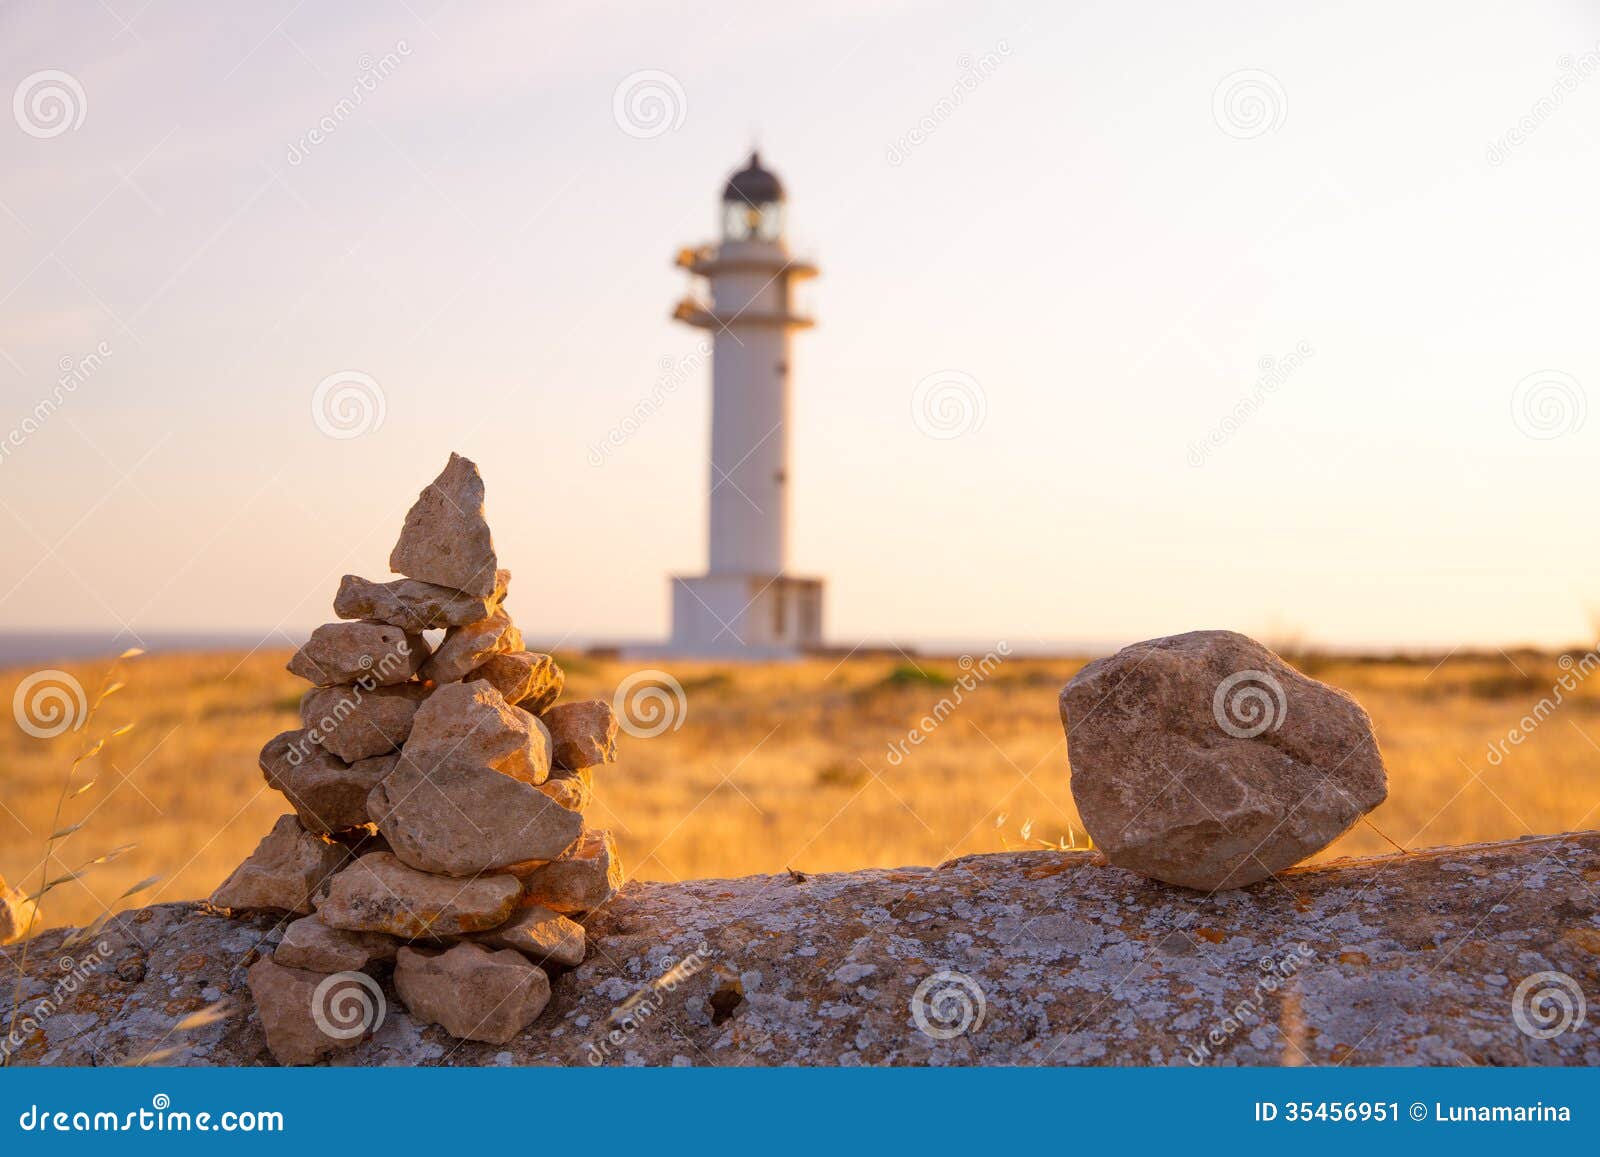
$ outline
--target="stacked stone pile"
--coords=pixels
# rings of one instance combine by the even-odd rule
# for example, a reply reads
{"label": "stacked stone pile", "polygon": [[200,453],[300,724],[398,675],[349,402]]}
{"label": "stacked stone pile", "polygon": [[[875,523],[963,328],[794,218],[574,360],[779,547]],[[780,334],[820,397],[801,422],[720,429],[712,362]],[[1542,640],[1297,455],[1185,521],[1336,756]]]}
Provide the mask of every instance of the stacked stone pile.
{"label": "stacked stone pile", "polygon": [[[262,773],[293,807],[211,897],[211,904],[234,911],[277,911],[291,918],[272,954],[251,965],[248,980],[270,1050],[281,1063],[310,1063],[359,1042],[381,990],[364,976],[392,963],[394,987],[413,1016],[467,1039],[503,1044],[525,1029],[550,1000],[550,971],[579,965],[587,947],[580,919],[611,898],[623,878],[611,835],[584,823],[593,792],[592,767],[615,760],[617,721],[604,701],[558,703],[565,677],[551,655],[529,652],[503,605],[511,575],[499,567],[483,508],[484,484],[474,463],[455,454],[410,510],[389,565],[404,578],[385,584],[345,575],[333,605],[341,621],[319,627],[287,666],[313,685],[301,702],[301,728],[271,738],[260,753]],[[367,990],[353,1005],[329,978]],[[423,633],[443,629],[443,639],[431,649]],[[351,1032],[352,1009],[366,1017]]]}

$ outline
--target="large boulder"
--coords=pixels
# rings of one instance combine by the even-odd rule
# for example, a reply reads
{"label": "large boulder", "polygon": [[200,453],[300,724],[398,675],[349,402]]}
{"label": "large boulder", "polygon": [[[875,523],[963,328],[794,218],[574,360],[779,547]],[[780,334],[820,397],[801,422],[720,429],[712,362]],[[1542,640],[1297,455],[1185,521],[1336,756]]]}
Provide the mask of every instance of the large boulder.
{"label": "large boulder", "polygon": [[488,930],[502,924],[513,914],[521,890],[516,878],[508,875],[486,875],[464,880],[447,878],[410,868],[388,851],[365,854],[331,878],[315,897],[317,915],[328,927],[357,932],[379,932],[404,939],[441,938]]}
{"label": "large boulder", "polygon": [[429,650],[421,635],[409,633],[397,626],[381,622],[358,621],[326,624],[315,629],[310,637],[291,658],[286,667],[290,672],[316,685],[325,686],[361,681],[370,686],[385,686],[405,682],[414,676],[428,657]]}
{"label": "large boulder", "polygon": [[386,583],[375,582],[355,575],[344,575],[334,601],[334,611],[340,618],[374,620],[395,625],[409,632],[439,629],[481,621],[489,617],[503,600],[511,577],[509,570],[497,570],[495,591],[484,597],[413,579],[401,579]]}
{"label": "large boulder", "polygon": [[368,803],[369,812],[399,859],[419,871],[466,877],[514,863],[555,860],[576,842],[582,830],[582,816],[561,806],[534,787],[485,766],[450,761],[422,768],[404,754],[393,772],[373,790]]}
{"label": "large boulder", "polygon": [[237,911],[263,910],[308,913],[312,911],[311,894],[349,859],[349,850],[304,829],[293,813],[281,817],[256,848],[212,894],[209,902],[217,907]]}
{"label": "large boulder", "polygon": [[398,756],[390,754],[347,763],[316,743],[307,729],[280,732],[263,747],[258,762],[269,786],[283,793],[294,808],[304,828],[323,834],[368,825],[367,798],[373,787],[391,772]]}
{"label": "large boulder", "polygon": [[21,891],[8,887],[4,879],[0,877],[0,945],[9,944],[23,939],[42,926],[37,905],[26,899]]}
{"label": "large boulder", "polygon": [[1321,850],[1386,798],[1386,774],[1370,721],[1353,697],[1295,671],[1261,644],[1231,631],[1204,631],[1140,642],[1085,666],[1061,691],[1060,713],[1067,737],[1072,794],[1084,826],[1110,863],[1158,880],[1207,892],[1259,882]]}
{"label": "large boulder", "polygon": [[419,708],[404,748],[405,758],[416,767],[427,771],[447,762],[485,766],[531,785],[541,784],[549,775],[553,748],[549,733],[538,719],[525,710],[510,705],[487,680],[441,686]]}
{"label": "large boulder", "polygon": [[395,986],[413,1018],[426,1023],[437,1023],[456,1038],[498,1044],[509,1042],[538,1016],[551,999],[547,975],[519,953],[511,950],[492,951],[474,943],[461,943],[440,954],[402,947],[398,955],[394,976]]}
{"label": "large boulder", "polygon": [[484,514],[484,483],[475,463],[453,452],[444,470],[421,494],[406,516],[403,529],[389,560],[393,572],[475,596],[492,597],[497,585],[497,561],[491,533]]}
{"label": "large boulder", "polygon": [[358,683],[312,689],[302,699],[300,707],[301,722],[316,742],[342,760],[353,762],[398,751],[409,736],[414,717],[421,703],[428,697],[429,689],[419,683],[405,683],[390,687],[366,687]]}

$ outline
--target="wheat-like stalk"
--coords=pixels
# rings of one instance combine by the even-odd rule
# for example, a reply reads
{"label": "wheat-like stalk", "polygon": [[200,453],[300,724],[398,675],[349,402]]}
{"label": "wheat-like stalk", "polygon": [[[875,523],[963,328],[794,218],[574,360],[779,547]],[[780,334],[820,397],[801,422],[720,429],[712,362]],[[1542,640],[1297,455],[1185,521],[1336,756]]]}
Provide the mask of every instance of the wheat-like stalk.
{"label": "wheat-like stalk", "polygon": [[[21,988],[26,971],[42,900],[51,890],[82,877],[92,868],[113,861],[134,848],[134,844],[121,845],[61,874],[52,875],[52,865],[57,859],[57,844],[83,828],[84,821],[64,826],[62,822],[68,804],[93,789],[98,779],[93,776],[78,783],[79,770],[102,753],[109,741],[127,734],[135,725],[131,722],[121,725],[102,738],[91,740],[94,722],[103,703],[126,685],[115,677],[120,664],[144,653],[140,648],[131,648],[121,653],[108,669],[80,727],[85,740],[68,768],[56,804],[41,863],[38,888],[23,901],[30,906],[23,942],[16,964],[12,995],[12,1013],[7,1038],[13,1037],[22,1012]],[[64,949],[94,938],[112,914],[109,908],[87,926],[73,933],[63,943]],[[151,877],[122,892],[113,903],[127,898],[153,884],[160,877]],[[12,1049],[0,1050],[0,1067],[9,1066]]]}

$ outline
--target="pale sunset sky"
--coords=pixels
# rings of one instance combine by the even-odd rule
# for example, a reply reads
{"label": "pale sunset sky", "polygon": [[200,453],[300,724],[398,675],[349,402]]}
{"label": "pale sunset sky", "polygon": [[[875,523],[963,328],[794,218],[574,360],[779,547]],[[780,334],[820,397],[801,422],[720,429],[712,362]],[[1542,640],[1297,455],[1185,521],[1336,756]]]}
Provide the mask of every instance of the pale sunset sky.
{"label": "pale sunset sky", "polygon": [[[702,336],[668,318],[688,285],[672,254],[714,237],[721,184],[755,143],[789,188],[790,243],[822,268],[803,296],[820,325],[795,339],[790,563],[827,579],[829,640],[1128,640],[1211,626],[1341,645],[1560,644],[1590,640],[1589,610],[1600,607],[1600,543],[1588,518],[1600,432],[1595,256],[1600,250],[1600,9],[1588,4],[884,4],[304,4],[91,0],[0,7],[0,630],[304,630],[325,619],[341,573],[381,578],[405,509],[455,449],[479,462],[514,613],[531,639],[664,636],[671,574],[704,569],[709,389],[703,364],[665,391],[657,384]],[[313,406],[319,382],[366,374],[384,409],[357,437],[330,437]],[[918,414],[930,375],[970,411]],[[654,391],[656,411],[602,455],[594,451]],[[663,124],[624,100],[629,82],[666,102]],[[92,366],[63,394],[60,366]]]}

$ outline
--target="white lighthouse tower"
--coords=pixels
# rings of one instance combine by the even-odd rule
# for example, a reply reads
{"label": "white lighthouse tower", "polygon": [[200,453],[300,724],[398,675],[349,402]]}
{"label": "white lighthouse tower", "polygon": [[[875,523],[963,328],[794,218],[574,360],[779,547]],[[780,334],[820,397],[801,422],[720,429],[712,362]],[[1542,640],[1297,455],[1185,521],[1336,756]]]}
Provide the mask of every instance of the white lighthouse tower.
{"label": "white lighthouse tower", "polygon": [[674,318],[712,333],[712,412],[708,568],[706,574],[672,579],[672,650],[678,654],[759,658],[792,656],[822,644],[822,581],[787,574],[791,332],[814,324],[793,305],[792,284],[817,274],[816,266],[790,256],[784,237],[785,194],[779,179],[752,153],[747,166],[730,176],[722,196],[720,242],[680,251],[676,264],[707,282],[709,297],[693,292],[675,307]]}

